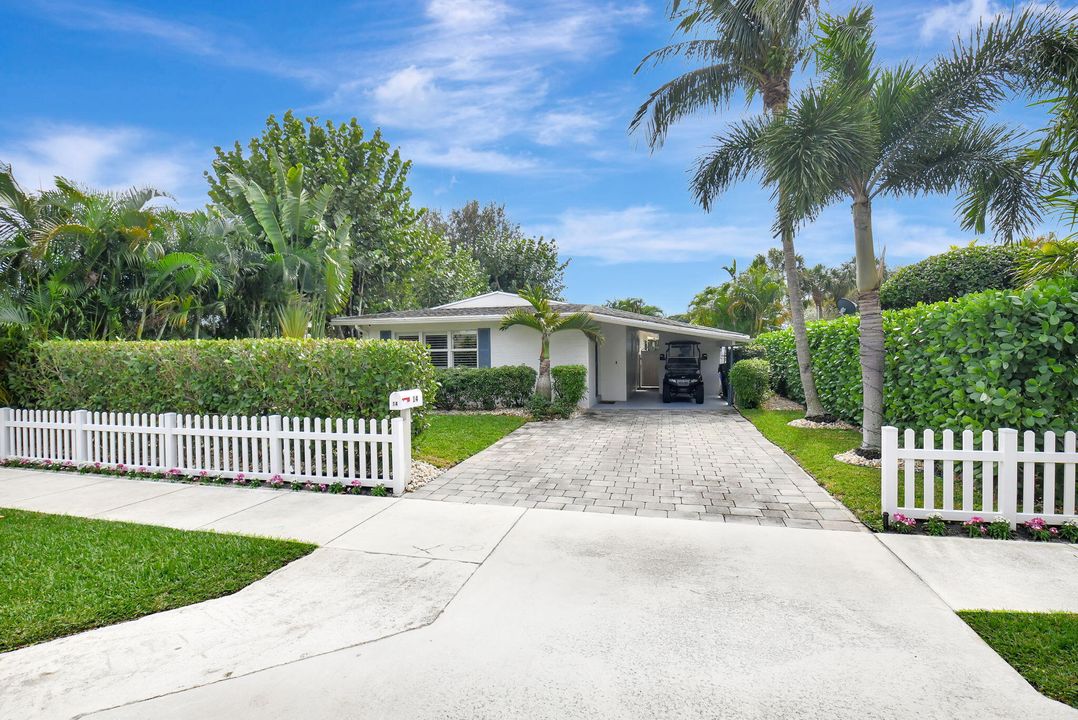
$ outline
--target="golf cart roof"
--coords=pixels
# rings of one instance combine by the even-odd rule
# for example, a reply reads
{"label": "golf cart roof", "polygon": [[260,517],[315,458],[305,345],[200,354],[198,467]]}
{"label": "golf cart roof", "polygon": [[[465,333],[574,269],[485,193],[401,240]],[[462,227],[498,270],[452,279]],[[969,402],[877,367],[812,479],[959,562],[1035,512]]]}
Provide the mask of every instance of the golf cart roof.
{"label": "golf cart roof", "polygon": [[670,341],[666,343],[667,346],[674,345],[698,345],[702,344],[698,341],[677,340],[673,341]]}

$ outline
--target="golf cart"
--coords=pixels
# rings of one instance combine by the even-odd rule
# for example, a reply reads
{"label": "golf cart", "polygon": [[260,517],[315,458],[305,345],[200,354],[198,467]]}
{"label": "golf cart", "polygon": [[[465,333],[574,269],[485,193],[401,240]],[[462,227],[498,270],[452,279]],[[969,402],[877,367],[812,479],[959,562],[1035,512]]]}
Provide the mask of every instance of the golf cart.
{"label": "golf cart", "polygon": [[701,361],[707,359],[707,355],[700,352],[700,342],[690,341],[673,341],[666,344],[666,351],[659,356],[661,361],[665,361],[665,372],[662,383],[662,402],[669,403],[675,397],[693,398],[697,404],[703,404],[705,396],[704,384],[701,368]]}

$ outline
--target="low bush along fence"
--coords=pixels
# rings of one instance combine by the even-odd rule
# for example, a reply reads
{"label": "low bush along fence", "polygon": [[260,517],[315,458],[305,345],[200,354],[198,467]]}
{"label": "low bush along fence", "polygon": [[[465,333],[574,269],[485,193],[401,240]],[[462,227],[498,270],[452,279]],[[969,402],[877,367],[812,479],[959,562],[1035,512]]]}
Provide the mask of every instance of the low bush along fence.
{"label": "low bush along fence", "polygon": [[452,410],[491,410],[499,408],[524,408],[533,394],[537,373],[531,366],[520,365],[488,368],[450,368],[436,370],[436,377],[440,386],[436,404],[439,409]]}
{"label": "low bush along fence", "polygon": [[1062,436],[1062,448],[1054,432],[1039,434],[1026,430],[1020,439],[1017,430],[982,431],[977,438],[969,429],[961,434],[961,448],[955,448],[955,436],[952,430],[943,430],[938,448],[933,430],[924,430],[919,447],[917,432],[906,429],[900,445],[899,429],[886,425],[882,438],[882,507],[891,528],[910,531],[919,519],[931,518],[929,528],[944,533],[943,520],[962,520],[972,535],[984,534],[991,528],[1005,538],[1021,522],[1034,539],[1047,540],[1059,535],[1078,542],[1078,516],[1076,512],[1076,433],[1070,430]]}
{"label": "low bush along fence", "polygon": [[[1048,281],[1021,291],[993,291],[967,295],[957,300],[884,313],[886,367],[884,397],[885,421],[899,427],[963,430],[1010,428],[1062,434],[1078,425],[1078,280]],[[818,392],[826,410],[844,420],[860,423],[862,398],[858,337],[858,316],[807,324]],[[764,348],[771,367],[772,390],[803,402],[792,332],[780,331],[758,336],[757,343]]]}
{"label": "low bush along fence", "polygon": [[418,388],[429,403],[436,398],[435,372],[425,349],[416,343],[387,341],[259,339],[198,341],[124,342],[49,341],[28,347],[9,367],[8,380],[16,401],[30,410],[6,410],[0,422],[0,459],[93,471],[221,478],[230,481],[337,488],[386,487],[400,493],[409,480],[411,423],[423,426],[423,407],[416,409],[410,421],[389,417],[389,396],[392,391]]}

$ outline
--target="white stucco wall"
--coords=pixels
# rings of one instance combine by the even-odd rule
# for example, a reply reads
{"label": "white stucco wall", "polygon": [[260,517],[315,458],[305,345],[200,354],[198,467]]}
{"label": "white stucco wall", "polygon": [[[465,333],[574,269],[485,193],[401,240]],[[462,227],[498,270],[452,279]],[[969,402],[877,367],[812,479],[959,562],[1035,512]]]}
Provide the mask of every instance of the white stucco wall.
{"label": "white stucco wall", "polygon": [[628,371],[627,336],[628,330],[625,326],[599,323],[605,340],[598,350],[598,389],[599,399],[605,402],[627,400]]}
{"label": "white stucco wall", "polygon": [[[396,325],[380,325],[365,328],[365,337],[377,339],[384,330],[392,331],[394,339],[399,334],[411,334],[427,332],[451,332],[455,330],[475,330],[486,327],[491,329],[491,366],[527,365],[537,370],[540,347],[540,336],[533,330],[522,327],[514,327],[501,332],[496,323],[477,322],[432,322],[428,324],[411,323]],[[580,331],[564,331],[551,336],[551,361],[553,366],[575,364],[582,365],[589,369],[589,392],[582,404],[589,406],[595,403],[594,375],[594,355],[591,351],[592,344]]]}

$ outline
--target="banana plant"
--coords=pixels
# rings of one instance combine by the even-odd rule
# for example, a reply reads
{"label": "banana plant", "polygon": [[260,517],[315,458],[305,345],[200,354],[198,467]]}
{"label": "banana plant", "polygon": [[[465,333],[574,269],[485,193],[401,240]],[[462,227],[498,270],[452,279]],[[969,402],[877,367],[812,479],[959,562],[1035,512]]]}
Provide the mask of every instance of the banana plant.
{"label": "banana plant", "polygon": [[[263,254],[264,270],[282,287],[278,299],[278,316],[284,313],[292,317],[296,295],[310,305],[310,317],[317,318],[339,312],[347,306],[351,294],[353,270],[351,258],[350,218],[341,216],[327,218],[327,208],[333,196],[333,187],[327,184],[312,194],[304,189],[302,164],[286,168],[275,153],[271,159],[274,169],[274,187],[268,191],[255,181],[236,175],[229,175],[227,183],[239,210],[238,215],[258,241]],[[325,328],[321,327],[312,329],[316,334]]]}

